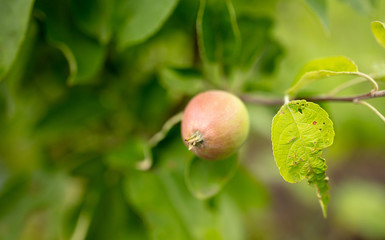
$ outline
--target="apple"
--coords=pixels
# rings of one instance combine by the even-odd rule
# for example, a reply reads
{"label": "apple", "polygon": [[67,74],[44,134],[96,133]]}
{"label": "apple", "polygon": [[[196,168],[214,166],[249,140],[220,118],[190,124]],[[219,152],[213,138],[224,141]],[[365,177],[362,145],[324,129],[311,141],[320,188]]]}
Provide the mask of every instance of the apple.
{"label": "apple", "polygon": [[220,160],[228,157],[237,151],[247,138],[249,130],[249,117],[248,112],[243,102],[236,96],[228,92],[219,90],[211,90],[199,94],[192,98],[184,110],[181,126],[182,137],[186,146],[191,151],[199,157],[203,159],[212,160]]}

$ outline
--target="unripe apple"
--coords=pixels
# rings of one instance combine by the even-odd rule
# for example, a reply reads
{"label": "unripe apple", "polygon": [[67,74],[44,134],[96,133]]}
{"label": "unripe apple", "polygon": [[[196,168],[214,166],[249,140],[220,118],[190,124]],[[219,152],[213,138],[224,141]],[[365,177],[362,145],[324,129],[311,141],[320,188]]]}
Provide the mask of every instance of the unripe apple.
{"label": "unripe apple", "polygon": [[249,118],[247,110],[244,104],[239,98],[232,94],[224,91],[216,90],[211,90],[199,94],[190,100],[184,111],[181,127],[182,135],[185,145],[194,153],[201,158],[209,160],[219,160],[231,156],[243,144],[247,137],[249,130]]}

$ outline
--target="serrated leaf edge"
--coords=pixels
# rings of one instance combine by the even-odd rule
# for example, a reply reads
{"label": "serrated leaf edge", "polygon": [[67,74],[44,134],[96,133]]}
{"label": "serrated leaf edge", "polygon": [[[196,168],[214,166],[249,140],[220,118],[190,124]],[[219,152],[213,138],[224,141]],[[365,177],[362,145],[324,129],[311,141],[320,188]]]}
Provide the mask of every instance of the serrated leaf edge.
{"label": "serrated leaf edge", "polygon": [[[329,201],[329,188],[328,183],[329,179],[326,175],[326,169],[321,174],[325,177],[321,180],[326,182],[327,188],[327,192],[325,196],[325,201],[324,201],[320,191],[319,184],[317,184],[322,182],[319,182],[311,183],[311,178],[317,175],[314,171],[308,156],[307,161],[309,168],[306,173],[305,177],[298,181],[297,182],[293,181],[289,181],[284,177],[281,175],[284,178],[284,180],[290,183],[297,183],[301,181],[305,178],[308,180],[308,184],[314,186],[316,189],[317,198],[318,198],[323,214],[324,218],[327,218],[327,205]],[[326,168],[327,168],[326,162],[324,158],[321,157],[323,150],[324,149],[331,146],[333,144],[334,140],[334,136],[335,134],[333,132],[333,137],[329,143],[325,147],[321,149],[316,157],[318,157],[324,160]],[[291,109],[290,110],[289,104],[293,102],[292,100],[291,102],[287,103],[284,104],[280,109],[278,113],[282,110],[282,108],[286,107],[290,113],[294,122],[296,122],[294,116]],[[323,109],[320,106],[320,108],[323,112],[326,115],[323,117],[329,118],[329,114]],[[281,174],[281,168],[278,164],[277,161],[275,161],[278,168],[279,168],[280,174]],[[279,115],[275,115],[273,119],[273,124],[275,119],[275,118]],[[305,145],[304,148],[307,156],[307,151]],[[330,121],[332,125],[333,125],[333,121]],[[290,126],[290,124],[289,123],[286,127]],[[321,113],[315,112],[319,115]],[[312,109],[308,109],[313,111],[315,111]],[[272,133],[273,131],[273,125],[272,127]],[[300,132],[297,126],[299,134]],[[273,154],[274,152],[274,146],[273,148]],[[297,101],[302,101],[300,100],[294,100]],[[291,148],[293,145],[289,147]],[[279,139],[281,136],[280,134]]]}

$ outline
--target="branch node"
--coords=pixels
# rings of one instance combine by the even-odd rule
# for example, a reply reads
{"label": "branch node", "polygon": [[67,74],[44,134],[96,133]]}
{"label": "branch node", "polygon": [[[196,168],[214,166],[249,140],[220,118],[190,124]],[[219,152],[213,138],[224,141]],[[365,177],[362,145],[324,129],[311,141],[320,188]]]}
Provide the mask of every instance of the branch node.
{"label": "branch node", "polygon": [[284,98],[284,104],[288,104],[290,100],[289,97],[289,95],[285,95]]}

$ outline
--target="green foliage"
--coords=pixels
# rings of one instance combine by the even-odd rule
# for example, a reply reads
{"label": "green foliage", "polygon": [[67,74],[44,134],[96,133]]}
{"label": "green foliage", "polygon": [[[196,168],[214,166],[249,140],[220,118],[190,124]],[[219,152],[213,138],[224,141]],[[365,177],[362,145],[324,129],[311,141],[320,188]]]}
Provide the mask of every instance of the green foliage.
{"label": "green foliage", "polygon": [[269,31],[272,26],[272,21],[268,18],[258,18],[247,16],[243,16],[238,18],[239,31],[242,37],[241,40],[241,49],[239,52],[239,60],[236,64],[242,69],[246,70],[246,71],[251,69],[264,50],[266,50],[266,45],[273,44],[272,41],[273,41],[269,35]]}
{"label": "green foliage", "polygon": [[177,0],[147,1],[125,1],[117,0],[109,1],[105,0],[89,1],[80,1],[71,0],[72,7],[71,11],[75,19],[78,26],[89,35],[97,39],[102,44],[108,44],[113,37],[116,37],[118,47],[122,50],[130,46],[144,41],[153,35],[163,25],[166,20],[172,13],[178,2]]}
{"label": "green foliage", "polygon": [[353,9],[362,14],[370,15],[374,8],[378,6],[378,2],[381,0],[363,0],[365,1],[359,0],[339,0],[346,3],[350,5]]}
{"label": "green foliage", "polygon": [[301,181],[306,178],[310,184],[316,187],[319,200],[326,218],[326,209],[329,201],[328,186],[328,179],[325,174],[327,167],[325,161],[321,156],[323,149],[332,145],[335,133],[334,134],[333,124],[328,115],[319,105],[303,100],[296,100],[284,105],[279,111],[273,119],[272,134],[273,151],[275,160],[282,176],[285,180],[291,183],[296,183]]}
{"label": "green foliage", "polygon": [[293,86],[286,92],[289,94],[295,94],[299,90],[308,84],[314,81],[328,77],[340,75],[352,75],[358,72],[358,68],[354,62],[342,56],[338,56],[336,57],[332,57],[313,60],[307,63],[300,71],[293,83]]}
{"label": "green foliage", "polygon": [[9,69],[11,65],[15,59],[17,53],[24,39],[28,26],[31,9],[34,2],[33,0],[16,0],[12,1],[2,0],[0,2],[0,44],[1,48],[0,53],[0,81],[4,75]]}
{"label": "green foliage", "polygon": [[[233,0],[135,0],[0,0],[0,239],[46,240],[55,239],[230,239],[324,239],[383,238],[383,185],[385,126],[374,121],[374,114],[353,104],[322,103],[322,107],[332,116],[337,135],[333,147],[323,153],[328,162],[332,198],[329,207],[328,219],[322,220],[315,197],[299,184],[291,186],[281,179],[296,183],[304,179],[317,188],[325,213],[329,195],[325,162],[320,156],[322,149],[331,145],[333,129],[327,114],[314,103],[299,101],[307,106],[300,109],[294,100],[283,106],[281,111],[293,111],[274,118],[273,134],[274,154],[286,151],[287,156],[277,161],[282,177],[274,163],[270,139],[271,119],[277,111],[276,107],[246,103],[250,114],[251,128],[249,138],[237,154],[223,161],[209,162],[193,157],[181,139],[179,122],[186,103],[197,93],[210,89],[222,89],[243,97],[249,95],[266,101],[281,102],[292,81],[296,79],[288,92],[293,99],[298,93],[308,97],[339,86],[351,76],[369,78],[359,71],[355,63],[377,81],[383,79],[384,51],[375,41],[383,45],[385,2],[376,0],[285,1]],[[361,82],[343,90],[339,95],[353,96],[369,88]],[[385,111],[383,98],[367,100],[381,112]],[[274,141],[284,126],[288,126],[284,144]],[[299,161],[294,167],[292,155],[309,160]],[[371,177],[370,184],[364,184],[362,179]],[[317,128],[323,120],[322,131]],[[351,182],[354,175],[358,180]]]}
{"label": "green foliage", "polygon": [[[235,58],[238,53],[240,45],[240,35],[238,26],[236,21],[236,17],[231,0],[222,1],[214,0],[201,0],[197,21],[197,32],[199,35],[199,41],[201,53],[205,60],[210,63],[219,63],[230,64],[234,62]],[[216,22],[211,20],[216,19]]]}
{"label": "green foliage", "polygon": [[201,73],[195,69],[186,69],[164,68],[160,73],[160,81],[162,85],[167,89],[170,95],[175,98],[179,98],[185,95],[194,95],[205,90],[208,84],[203,81],[203,77]]}
{"label": "green foliage", "polygon": [[224,186],[234,173],[234,172],[237,167],[238,159],[236,155],[234,155],[226,159],[219,161],[209,161],[195,157],[191,161],[187,167],[186,177],[186,181],[191,191],[197,198],[202,199],[206,199],[215,196]]}
{"label": "green foliage", "polygon": [[[119,20],[123,22],[117,34],[117,43],[119,48],[123,49],[131,45],[136,44],[148,38],[158,30],[170,15],[178,2],[178,0],[167,0],[153,1],[149,0],[139,1],[132,0],[128,1],[118,1],[118,14],[125,17]],[[129,14],[127,17],[127,11]]]}
{"label": "green foliage", "polygon": [[42,0],[37,3],[37,7],[42,11],[46,19],[46,28],[48,40],[51,44],[61,50],[68,61],[69,69],[69,75],[67,81],[70,84],[88,83],[96,76],[102,65],[106,52],[106,48],[89,39],[81,33],[73,30],[73,24],[69,15],[68,16],[69,7],[65,1],[61,1],[55,2],[47,0]]}
{"label": "green foliage", "polygon": [[[130,172],[127,176],[124,190],[128,200],[138,212],[149,228],[149,233],[151,239],[221,239],[242,239],[243,232],[242,228],[239,224],[239,217],[236,204],[228,194],[223,195],[215,199],[211,199],[211,203],[199,200],[190,193],[184,179],[185,163],[179,158],[186,158],[191,155],[183,148],[178,148],[183,145],[178,136],[171,137],[169,136],[165,147],[158,148],[156,157],[160,165],[157,169],[145,172],[135,171]],[[213,174],[207,170],[206,173]]]}
{"label": "green foliage", "polygon": [[327,0],[305,0],[318,16],[321,22],[326,30],[329,30],[329,22],[327,10],[328,10],[327,4]]}
{"label": "green foliage", "polygon": [[377,41],[381,46],[385,48],[385,27],[384,23],[383,23],[379,21],[375,21],[371,23],[371,28],[374,35]]}
{"label": "green foliage", "polygon": [[95,38],[102,44],[107,44],[112,37],[115,27],[114,23],[114,19],[115,9],[114,8],[115,4],[119,6],[117,1],[111,1],[99,0],[95,1],[89,0],[85,1],[81,1],[71,0],[71,12],[74,18],[77,25],[81,29],[86,33]]}
{"label": "green foliage", "polygon": [[105,160],[108,165],[113,169],[120,171],[126,172],[132,169],[138,169],[147,170],[152,166],[153,162],[149,145],[147,142],[141,139],[130,139],[114,151],[112,151],[107,155]]}

